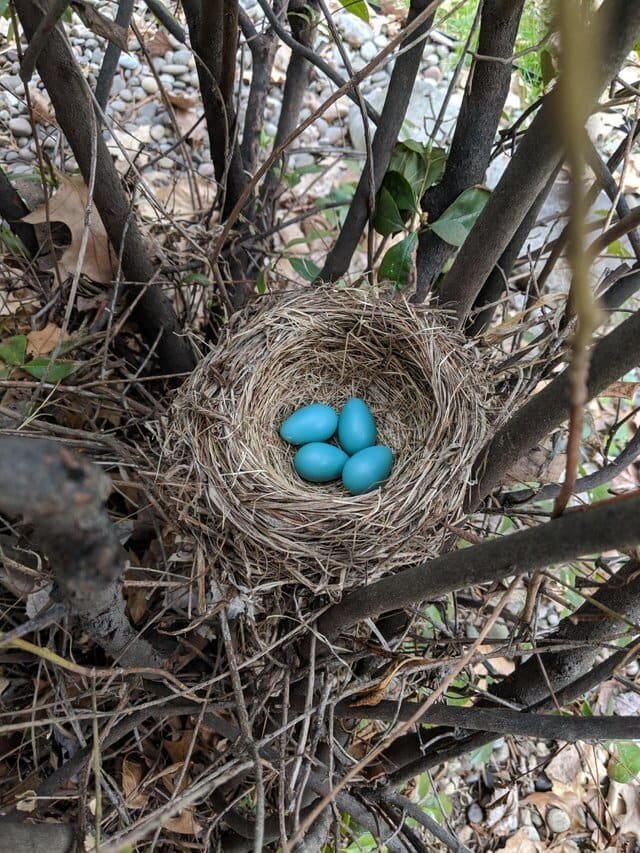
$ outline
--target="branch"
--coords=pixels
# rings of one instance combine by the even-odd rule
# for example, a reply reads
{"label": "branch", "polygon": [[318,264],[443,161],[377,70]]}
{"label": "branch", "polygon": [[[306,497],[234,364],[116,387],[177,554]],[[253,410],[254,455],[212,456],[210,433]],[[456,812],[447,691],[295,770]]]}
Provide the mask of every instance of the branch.
{"label": "branch", "polygon": [[[95,93],[96,100],[102,112],[105,111],[113,83],[113,79],[121,52],[120,48],[114,41],[108,41],[106,49],[96,84]],[[122,27],[128,31],[134,7],[134,0],[119,0],[115,20],[115,24]]]}
{"label": "branch", "polygon": [[[428,190],[422,201],[423,211],[428,214],[428,222],[434,222],[464,190],[481,182],[489,165],[491,151],[509,89],[513,67],[510,62],[498,61],[512,57],[524,0],[487,0],[482,10],[478,52],[491,59],[474,58],[442,181]],[[424,300],[448,258],[453,254],[455,248],[441,239],[428,228],[420,236],[417,257],[417,287],[415,299],[418,303]]]}
{"label": "branch", "polygon": [[[582,494],[608,483],[625,470],[640,456],[640,429],[638,429],[632,438],[614,460],[597,471],[577,480],[573,490],[574,495]],[[532,501],[536,502],[553,499],[559,494],[561,486],[557,484],[549,484],[544,486],[536,492],[531,489],[523,489],[503,495],[502,503],[505,507]]]}
{"label": "branch", "polygon": [[[339,88],[345,86],[349,81],[345,80],[329,63],[324,60],[311,48],[294,33],[295,22],[290,17],[290,25],[294,34],[290,35],[282,25],[277,15],[271,7],[268,0],[257,0],[271,27],[283,43],[291,49],[292,53],[296,54],[318,69]],[[365,100],[368,117],[377,125],[380,118],[378,112]],[[289,3],[289,13],[293,12],[299,4],[301,7],[295,12],[299,18],[304,6],[308,6],[309,2],[298,3],[294,1]],[[354,90],[355,84],[344,94],[357,105],[359,102]]]}
{"label": "branch", "polygon": [[386,789],[374,795],[374,799],[379,802],[386,802],[400,809],[450,849],[458,853],[470,853],[469,849],[461,843],[417,804],[407,797]]}
{"label": "branch", "polygon": [[[640,615],[640,579],[638,562],[630,561],[620,568],[617,573],[572,615],[563,620],[551,638],[559,643],[566,642],[577,646],[572,649],[535,655],[492,690],[493,695],[505,701],[519,704],[529,713],[566,706],[610,677],[617,667],[623,664],[629,653],[629,649],[622,649],[609,657],[603,663],[596,665],[601,643],[610,642],[628,627],[628,622],[637,622]],[[429,731],[428,737],[435,737],[439,745],[425,749],[423,759],[415,760],[416,753],[421,747],[420,737],[415,734],[408,735],[395,743],[387,753],[387,758],[397,766],[405,765],[391,777],[393,781],[399,783],[443,761],[451,759],[494,739],[493,734],[479,733],[456,743],[443,745],[441,735],[447,733],[443,728]],[[608,612],[609,618],[603,618],[602,607]]]}
{"label": "branch", "polygon": [[198,0],[183,0],[182,4],[187,22],[191,42],[197,62],[196,66],[209,138],[211,156],[215,171],[216,179],[220,185],[223,199],[222,212],[225,219],[242,195],[247,183],[239,148],[234,134],[236,119],[230,88],[231,65],[235,75],[235,52],[237,25],[232,36],[232,21],[237,20],[237,0],[225,4],[224,0],[212,0],[203,4]]}
{"label": "branch", "polygon": [[[420,13],[428,15],[412,37],[408,47],[403,48],[395,63],[380,119],[372,144],[372,169],[365,168],[362,173],[348,212],[335,245],[327,257],[319,277],[320,281],[333,281],[341,277],[347,271],[368,219],[373,215],[369,202],[370,197],[377,195],[388,167],[407,109],[426,41],[425,37],[431,28],[433,17],[428,11],[433,7],[434,12],[439,2],[430,3],[426,0],[411,0],[407,22],[411,23]],[[370,184],[370,172],[373,172],[373,188]]]}
{"label": "branch", "polygon": [[0,490],[0,511],[14,517],[23,517],[33,524],[43,550],[48,557],[60,591],[86,633],[112,656],[127,666],[159,666],[162,662],[145,639],[139,639],[126,618],[122,593],[122,578],[127,564],[115,530],[103,505],[111,489],[110,479],[84,459],[72,454],[63,446],[52,441],[13,437],[0,437],[0,481],[11,484],[11,489]]}
{"label": "branch", "polygon": [[240,25],[252,57],[252,72],[251,83],[246,106],[245,119],[240,149],[244,167],[249,173],[253,172],[258,155],[261,131],[263,126],[266,102],[274,59],[278,43],[272,26],[265,33],[258,33],[247,13],[240,9],[239,14]]}
{"label": "branch", "polygon": [[414,606],[422,601],[430,600],[456,590],[518,575],[590,554],[640,544],[640,495],[635,493],[625,499],[604,502],[583,510],[570,512],[543,525],[459,551],[452,551],[433,560],[385,578],[348,595],[339,603],[329,608],[319,619],[318,630],[331,642],[342,631],[365,618],[374,617],[387,612]]}
{"label": "branch", "polygon": [[[485,282],[537,196],[542,190],[563,156],[563,147],[558,127],[557,115],[566,99],[564,93],[567,81],[562,79],[546,99],[523,138],[445,279],[440,292],[440,303],[454,308],[462,325]],[[620,0],[605,0],[593,18],[593,27],[603,34],[603,60],[594,64],[593,74],[583,81],[584,103],[593,105],[602,90],[613,77],[633,46],[640,32],[640,6]]]}
{"label": "branch", "polygon": [[[93,113],[94,108],[91,93],[61,28],[57,26],[50,34],[37,60],[37,69],[54,106],[57,120],[74,154],[86,183],[90,181],[92,158],[91,127],[87,117]],[[117,256],[122,258],[122,270],[128,282],[145,283],[151,281],[154,271],[148,256],[130,204],[101,133],[98,133],[96,142],[97,153],[93,199]],[[136,302],[133,315],[148,345],[157,344],[157,354],[163,370],[168,373],[190,372],[196,362],[188,338],[181,337],[179,324],[171,303],[159,287],[150,284]],[[27,38],[31,38],[37,29],[42,16],[34,0],[16,0],[15,6]],[[128,293],[131,299],[138,294]]]}
{"label": "branch", "polygon": [[[495,710],[476,707],[472,708],[438,705],[425,712],[420,722],[428,724],[442,724],[462,729],[546,740],[557,740],[569,742],[597,740],[637,740],[639,723],[637,716],[603,716],[581,717],[529,713],[502,708]],[[382,701],[372,707],[352,707],[346,702],[338,703],[335,709],[336,716],[345,718],[403,722],[412,718],[418,708],[419,703],[399,703],[391,701]]]}
{"label": "branch", "polygon": [[[501,427],[479,455],[473,475],[476,485],[471,489],[467,504],[468,508],[474,508],[503,480],[507,473],[517,461],[568,418],[568,370],[564,370],[518,410],[514,416]],[[631,316],[598,342],[592,349],[590,373],[587,382],[587,399],[592,399],[630,370],[635,368],[640,360],[640,312]]]}
{"label": "branch", "polygon": [[21,241],[31,258],[35,257],[39,251],[39,245],[33,225],[19,221],[30,212],[26,205],[7,177],[4,171],[0,168],[0,215],[8,224],[11,230]]}
{"label": "branch", "polygon": [[47,822],[39,824],[23,823],[14,820],[0,819],[0,833],[2,837],[2,847],[8,851],[20,851],[20,853],[37,853],[42,850],[48,853],[69,853],[75,846],[74,842],[76,837],[74,824],[56,823]]}
{"label": "branch", "polygon": [[49,7],[36,28],[29,40],[29,44],[24,54],[20,67],[20,77],[25,86],[29,84],[35,70],[37,61],[50,35],[68,6],[68,0],[51,0]]}

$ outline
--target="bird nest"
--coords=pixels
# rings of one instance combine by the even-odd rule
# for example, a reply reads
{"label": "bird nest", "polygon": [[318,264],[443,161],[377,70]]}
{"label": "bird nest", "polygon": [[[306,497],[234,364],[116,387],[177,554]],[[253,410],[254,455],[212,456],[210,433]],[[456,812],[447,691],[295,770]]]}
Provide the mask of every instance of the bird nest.
{"label": "bird nest", "polygon": [[[328,599],[435,554],[460,514],[473,462],[484,442],[488,431],[487,382],[473,346],[454,330],[446,312],[411,305],[402,299],[386,300],[361,291],[325,287],[263,298],[233,319],[217,346],[206,356],[179,392],[166,421],[161,490],[170,493],[172,511],[182,529],[187,528],[205,556],[197,562],[214,573],[216,587],[250,601],[253,612],[285,585],[296,585]],[[348,494],[340,482],[319,485],[301,481],[291,464],[295,449],[282,442],[277,431],[284,419],[296,409],[312,402],[328,403],[338,409],[352,396],[362,397],[372,410],[378,429],[378,441],[392,447],[395,463],[389,479],[375,491],[355,497]]]}

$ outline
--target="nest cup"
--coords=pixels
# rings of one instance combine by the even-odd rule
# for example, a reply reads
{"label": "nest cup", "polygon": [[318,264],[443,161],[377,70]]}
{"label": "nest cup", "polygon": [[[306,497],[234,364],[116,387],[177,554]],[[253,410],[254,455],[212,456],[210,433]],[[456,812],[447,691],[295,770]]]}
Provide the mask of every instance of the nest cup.
{"label": "nest cup", "polygon": [[[447,533],[446,526],[459,518],[473,460],[488,436],[487,383],[473,346],[453,329],[446,312],[413,306],[404,301],[380,299],[366,292],[325,287],[260,299],[257,305],[235,317],[218,345],[205,358],[179,392],[168,417],[161,469],[181,526],[188,528],[206,554],[200,564],[212,567],[219,582],[251,598],[254,611],[261,597],[293,583],[334,599],[344,592],[435,554]],[[310,484],[299,478],[292,465],[295,449],[282,442],[277,431],[285,418],[301,406],[320,401],[339,409],[351,396],[363,397],[375,416],[379,442],[389,445],[396,459],[389,479],[375,491],[354,498],[340,483]]]}

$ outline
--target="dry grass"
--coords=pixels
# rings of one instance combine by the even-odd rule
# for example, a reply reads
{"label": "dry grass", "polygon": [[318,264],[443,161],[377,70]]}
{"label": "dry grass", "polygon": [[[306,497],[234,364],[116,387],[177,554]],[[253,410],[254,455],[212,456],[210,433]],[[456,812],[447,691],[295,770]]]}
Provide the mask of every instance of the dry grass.
{"label": "dry grass", "polygon": [[[291,586],[335,599],[348,590],[437,553],[446,533],[446,523],[458,520],[471,466],[488,430],[488,385],[474,347],[451,329],[445,312],[410,306],[407,302],[376,299],[365,291],[325,289],[292,292],[259,301],[258,306],[235,318],[217,347],[204,359],[180,391],[168,416],[162,458],[157,468],[168,513],[183,531],[187,529],[204,554],[195,564],[218,567],[221,588],[234,591],[253,614],[269,609],[274,595]],[[278,437],[279,424],[297,407],[319,400],[338,408],[353,395],[363,397],[373,410],[381,441],[391,446],[396,460],[389,480],[374,492],[354,498],[346,493],[340,483],[319,485],[302,482],[292,467],[293,450]]]}

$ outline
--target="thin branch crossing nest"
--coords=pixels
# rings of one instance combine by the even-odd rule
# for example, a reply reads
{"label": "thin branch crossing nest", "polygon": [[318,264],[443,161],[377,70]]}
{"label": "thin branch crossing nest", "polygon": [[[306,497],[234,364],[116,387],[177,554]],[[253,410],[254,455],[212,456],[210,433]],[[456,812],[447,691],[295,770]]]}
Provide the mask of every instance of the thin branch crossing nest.
{"label": "thin branch crossing nest", "polygon": [[[447,533],[447,526],[459,518],[473,460],[488,436],[487,382],[474,348],[453,330],[445,312],[377,298],[364,292],[327,287],[260,299],[257,305],[235,317],[217,347],[203,360],[178,395],[168,417],[161,465],[162,487],[183,528],[187,527],[201,548],[200,568],[215,571],[217,588],[238,594],[256,613],[285,586],[304,586],[312,593],[338,599],[342,593],[435,554]],[[374,492],[354,498],[339,483],[315,485],[302,481],[291,466],[294,452],[277,434],[282,421],[297,408],[315,401],[339,407],[351,396],[361,396],[372,409],[378,428],[378,441],[391,446],[396,460],[390,479]]]}

